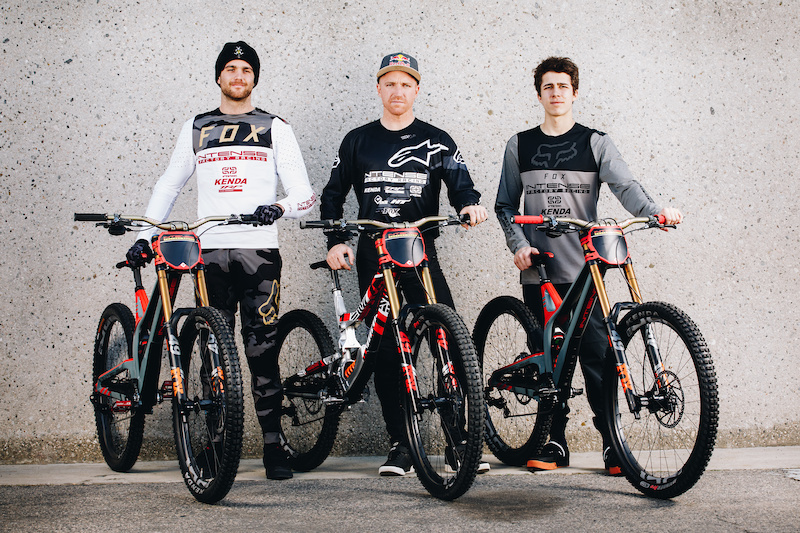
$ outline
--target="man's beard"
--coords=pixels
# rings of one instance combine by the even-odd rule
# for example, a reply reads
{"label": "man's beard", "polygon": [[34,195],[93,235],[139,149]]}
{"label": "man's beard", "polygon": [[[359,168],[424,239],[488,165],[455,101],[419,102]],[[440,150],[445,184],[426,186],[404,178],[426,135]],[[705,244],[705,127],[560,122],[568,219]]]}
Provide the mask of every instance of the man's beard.
{"label": "man's beard", "polygon": [[[237,86],[235,89],[229,85],[221,87],[222,93],[228,98],[235,101],[242,101],[246,99],[251,95],[252,91],[252,87],[248,87],[243,93],[241,90],[242,86]],[[234,92],[235,90],[240,92]]]}

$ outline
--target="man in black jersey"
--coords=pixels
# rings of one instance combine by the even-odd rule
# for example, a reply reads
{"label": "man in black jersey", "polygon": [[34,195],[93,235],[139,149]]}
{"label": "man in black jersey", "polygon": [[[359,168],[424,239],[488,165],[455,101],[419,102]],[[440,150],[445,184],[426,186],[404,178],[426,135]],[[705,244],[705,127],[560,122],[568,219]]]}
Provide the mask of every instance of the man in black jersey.
{"label": "man in black jersey", "polygon": [[[288,457],[281,444],[280,412],[283,393],[279,374],[276,338],[280,291],[281,258],[278,247],[278,231],[274,223],[280,217],[297,218],[310,211],[316,199],[310,184],[299,147],[290,126],[280,118],[253,106],[251,94],[259,79],[260,62],[255,50],[241,41],[225,44],[215,63],[215,79],[221,90],[220,108],[192,117],[184,123],[168,168],[157,182],[145,216],[162,221],[168,216],[177,197],[192,175],[196,176],[199,217],[253,212],[263,225],[216,226],[203,232],[201,239],[210,304],[222,311],[233,329],[237,307],[240,315],[242,339],[251,376],[251,387],[257,416],[263,435],[265,468],[268,479],[287,479],[293,476]],[[129,262],[138,264],[149,251],[149,238],[155,231],[144,231],[128,253]],[[218,455],[211,445],[197,460],[201,469],[213,470]],[[278,180],[287,195],[279,200],[277,196]]]}
{"label": "man in black jersey", "polygon": [[[575,123],[571,107],[578,96],[578,67],[568,58],[550,57],[537,66],[534,76],[535,86],[546,118],[539,127],[514,135],[507,144],[495,208],[516,267],[520,270],[524,301],[543,325],[543,313],[538,272],[532,266],[531,255],[545,250],[554,252],[556,259],[548,264],[548,273],[558,292],[563,296],[582,268],[584,259],[577,233],[567,234],[552,240],[531,225],[523,227],[512,222],[514,215],[520,214],[520,202],[524,191],[523,208],[525,215],[547,215],[597,220],[597,204],[601,184],[605,182],[625,208],[635,216],[664,215],[668,224],[677,224],[683,219],[679,210],[669,207],[661,209],[634,178],[610,138],[603,133]],[[588,400],[595,416],[594,423],[602,435],[604,463],[609,474],[620,475],[618,461],[610,448],[610,439],[603,424],[602,387],[603,361],[609,344],[600,307],[596,305],[579,348],[581,368],[584,375]],[[530,459],[527,466],[531,470],[547,470],[569,465],[569,452],[564,435],[569,409],[565,402],[554,415],[549,441],[539,456]]]}
{"label": "man in black jersey", "polygon": [[[351,188],[355,190],[359,208],[358,217],[389,222],[412,221],[438,213],[441,184],[446,183],[449,203],[461,214],[469,214],[471,227],[486,220],[487,210],[479,205],[480,195],[475,189],[463,158],[452,138],[445,132],[415,118],[412,105],[419,91],[420,74],[416,59],[404,53],[385,55],[377,74],[377,91],[383,105],[382,119],[367,124],[348,133],[342,142],[332,168],[330,179],[321,196],[321,215],[323,219],[342,219],[344,201]],[[400,366],[393,338],[384,338],[376,358],[375,383],[391,444],[388,460],[379,469],[380,475],[404,475],[412,469],[399,401],[399,384]],[[347,243],[349,236],[340,232],[329,232],[327,263],[334,269],[349,269],[355,263],[362,295],[366,290],[377,268],[377,255],[374,246],[364,234],[359,240],[355,262],[353,251]],[[434,242],[436,234],[431,230],[423,236],[438,302],[453,306],[453,299],[440,267]],[[403,295],[410,303],[426,302],[423,290],[416,277],[412,274],[399,279]],[[483,462],[481,470],[488,471],[488,464]]]}

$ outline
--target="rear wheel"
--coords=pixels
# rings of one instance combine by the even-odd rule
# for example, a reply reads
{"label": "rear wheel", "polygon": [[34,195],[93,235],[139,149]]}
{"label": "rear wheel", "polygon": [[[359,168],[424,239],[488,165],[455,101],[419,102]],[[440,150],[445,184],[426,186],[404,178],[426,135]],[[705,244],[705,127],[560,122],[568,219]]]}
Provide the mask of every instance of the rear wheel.
{"label": "rear wheel", "polygon": [[518,299],[510,296],[500,296],[488,302],[479,315],[474,328],[473,336],[482,373],[483,392],[486,405],[486,441],[489,448],[500,461],[511,466],[521,466],[540,452],[547,439],[552,415],[551,401],[542,410],[542,404],[530,397],[488,385],[489,378],[494,371],[529,355],[541,351],[542,331],[536,319],[526,305]]}
{"label": "rear wheel", "polygon": [[294,310],[280,317],[277,342],[282,373],[285,377],[282,416],[283,445],[289,455],[292,468],[298,471],[309,471],[320,465],[328,456],[334,444],[342,407],[324,403],[319,395],[329,383],[323,373],[298,376],[310,366],[335,353],[333,342],[322,320],[314,314],[305,310]]}
{"label": "rear wheel", "polygon": [[[672,305],[658,302],[650,302],[635,307],[617,326],[627,356],[630,385],[636,397],[640,419],[630,412],[613,357],[610,357],[605,380],[608,421],[613,446],[625,475],[634,486],[646,495],[658,498],[670,498],[682,494],[695,484],[706,468],[715,444],[718,419],[717,383],[711,355],[698,328],[687,315]],[[662,364],[657,368],[651,363],[646,335],[650,335],[650,346],[656,348]]]}
{"label": "rear wheel", "polygon": [[[128,307],[118,302],[108,306],[103,313],[96,333],[93,361],[93,387],[92,396],[99,442],[104,459],[112,470],[122,472],[130,470],[137,460],[142,444],[144,421],[144,409],[137,406],[134,398],[137,392],[135,383],[126,369],[98,387],[98,378],[105,373],[131,358],[131,349],[134,330],[134,318]],[[97,388],[123,392],[126,396],[126,400],[115,400],[99,392]]]}
{"label": "rear wheel", "polygon": [[196,499],[206,503],[214,503],[224,498],[234,483],[241,454],[243,430],[243,397],[241,372],[233,334],[221,312],[211,307],[201,307],[191,311],[187,316],[180,335],[181,363],[185,399],[182,403],[177,396],[173,398],[173,418],[177,453],[185,483]]}
{"label": "rear wheel", "polygon": [[[414,408],[411,394],[402,394],[402,400],[411,453],[418,477],[430,494],[443,500],[452,500],[464,494],[471,486],[476,476],[483,446],[484,411],[478,365],[471,337],[461,318],[450,308],[441,304],[427,305],[414,318],[412,326],[412,350],[418,395],[420,399],[418,413],[414,415]],[[406,383],[404,376],[401,383]]]}

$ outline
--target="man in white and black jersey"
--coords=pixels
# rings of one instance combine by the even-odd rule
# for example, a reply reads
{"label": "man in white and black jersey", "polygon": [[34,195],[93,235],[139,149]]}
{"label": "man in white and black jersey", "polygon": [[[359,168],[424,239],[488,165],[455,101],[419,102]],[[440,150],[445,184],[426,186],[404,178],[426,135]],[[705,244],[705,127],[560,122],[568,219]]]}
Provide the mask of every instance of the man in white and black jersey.
{"label": "man in white and black jersey", "polygon": [[[476,190],[463,158],[452,138],[445,132],[415,118],[412,105],[419,91],[420,73],[416,59],[404,53],[385,55],[377,74],[377,91],[383,106],[382,118],[350,131],[341,143],[329,180],[321,196],[321,215],[323,219],[342,219],[344,201],[351,188],[355,191],[359,207],[358,217],[388,222],[411,221],[438,214],[441,185],[446,184],[449,203],[461,214],[469,214],[471,227],[486,220],[488,210],[479,205],[480,195]],[[413,469],[399,402],[400,365],[393,338],[384,338],[376,360],[375,383],[391,445],[388,460],[379,469],[380,475],[404,475]],[[360,237],[355,258],[346,233],[329,232],[327,263],[334,269],[349,269],[355,263],[362,295],[366,290],[377,268],[377,252],[365,234]],[[423,237],[438,302],[453,306],[453,299],[439,264],[434,241],[437,233],[428,230]],[[399,279],[403,295],[410,303],[425,303],[424,291],[413,272]],[[488,463],[482,463],[480,471],[488,470]]]}
{"label": "man in white and black jersey", "polygon": [[[597,219],[597,204],[601,186],[604,182],[633,216],[665,215],[667,225],[680,223],[683,215],[675,208],[658,206],[634,178],[611,139],[603,133],[576,123],[573,117],[573,104],[578,96],[578,68],[569,58],[549,57],[537,66],[534,76],[535,85],[545,117],[541,126],[513,135],[506,147],[495,210],[503,230],[516,267],[520,270],[524,301],[543,325],[543,312],[538,271],[532,267],[531,255],[551,250],[556,258],[548,264],[548,274],[562,297],[582,269],[584,258],[577,232],[551,239],[531,225],[523,227],[513,222],[513,216],[520,214],[521,198],[524,214],[561,216],[592,221]],[[603,423],[602,388],[603,363],[609,343],[599,306],[595,307],[579,348],[579,356],[589,402],[595,416],[593,420],[603,439],[603,455],[607,473],[614,475],[621,474]],[[531,470],[547,470],[569,465],[569,452],[564,434],[569,409],[565,402],[554,415],[549,439],[540,456],[531,458],[526,465]]]}
{"label": "man in white and black jersey", "polygon": [[[192,175],[196,175],[198,196],[198,217],[229,214],[254,213],[262,225],[219,226],[202,233],[201,238],[210,303],[224,313],[233,328],[238,305],[245,353],[252,378],[251,386],[258,420],[263,434],[265,475],[272,480],[292,478],[287,454],[280,445],[282,391],[275,340],[279,307],[281,260],[275,221],[281,217],[297,218],[308,212],[316,201],[299,148],[291,127],[283,120],[252,105],[251,94],[259,79],[260,63],[257,52],[243,41],[225,43],[215,65],[215,79],[221,90],[221,107],[189,119],[183,126],[168,168],[155,185],[145,216],[162,221],[167,218],[178,195]],[[128,254],[129,262],[140,262],[148,252],[152,230],[143,232]],[[278,180],[287,195],[277,199]]]}

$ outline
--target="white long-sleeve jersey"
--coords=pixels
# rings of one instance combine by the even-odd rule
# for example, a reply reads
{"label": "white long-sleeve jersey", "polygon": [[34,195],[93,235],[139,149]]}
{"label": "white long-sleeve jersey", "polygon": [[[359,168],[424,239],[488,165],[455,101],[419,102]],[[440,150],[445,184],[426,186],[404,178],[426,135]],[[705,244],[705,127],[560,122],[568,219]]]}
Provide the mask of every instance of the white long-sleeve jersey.
{"label": "white long-sleeve jersey", "polygon": [[[145,216],[162,221],[166,220],[180,192],[192,175],[196,174],[198,194],[198,218],[215,215],[250,214],[260,205],[278,203],[284,210],[284,217],[299,218],[313,207],[316,197],[310,185],[307,173],[297,141],[290,126],[280,118],[258,109],[245,114],[227,115],[217,109],[188,120],[183,126],[168,168],[156,183]],[[257,249],[278,248],[278,234],[276,226],[231,225],[214,227],[201,233],[201,243],[204,249],[227,248],[246,248]],[[277,200],[277,185],[279,179],[286,194],[283,199]],[[146,230],[139,233],[139,238],[149,239],[156,230]]]}

